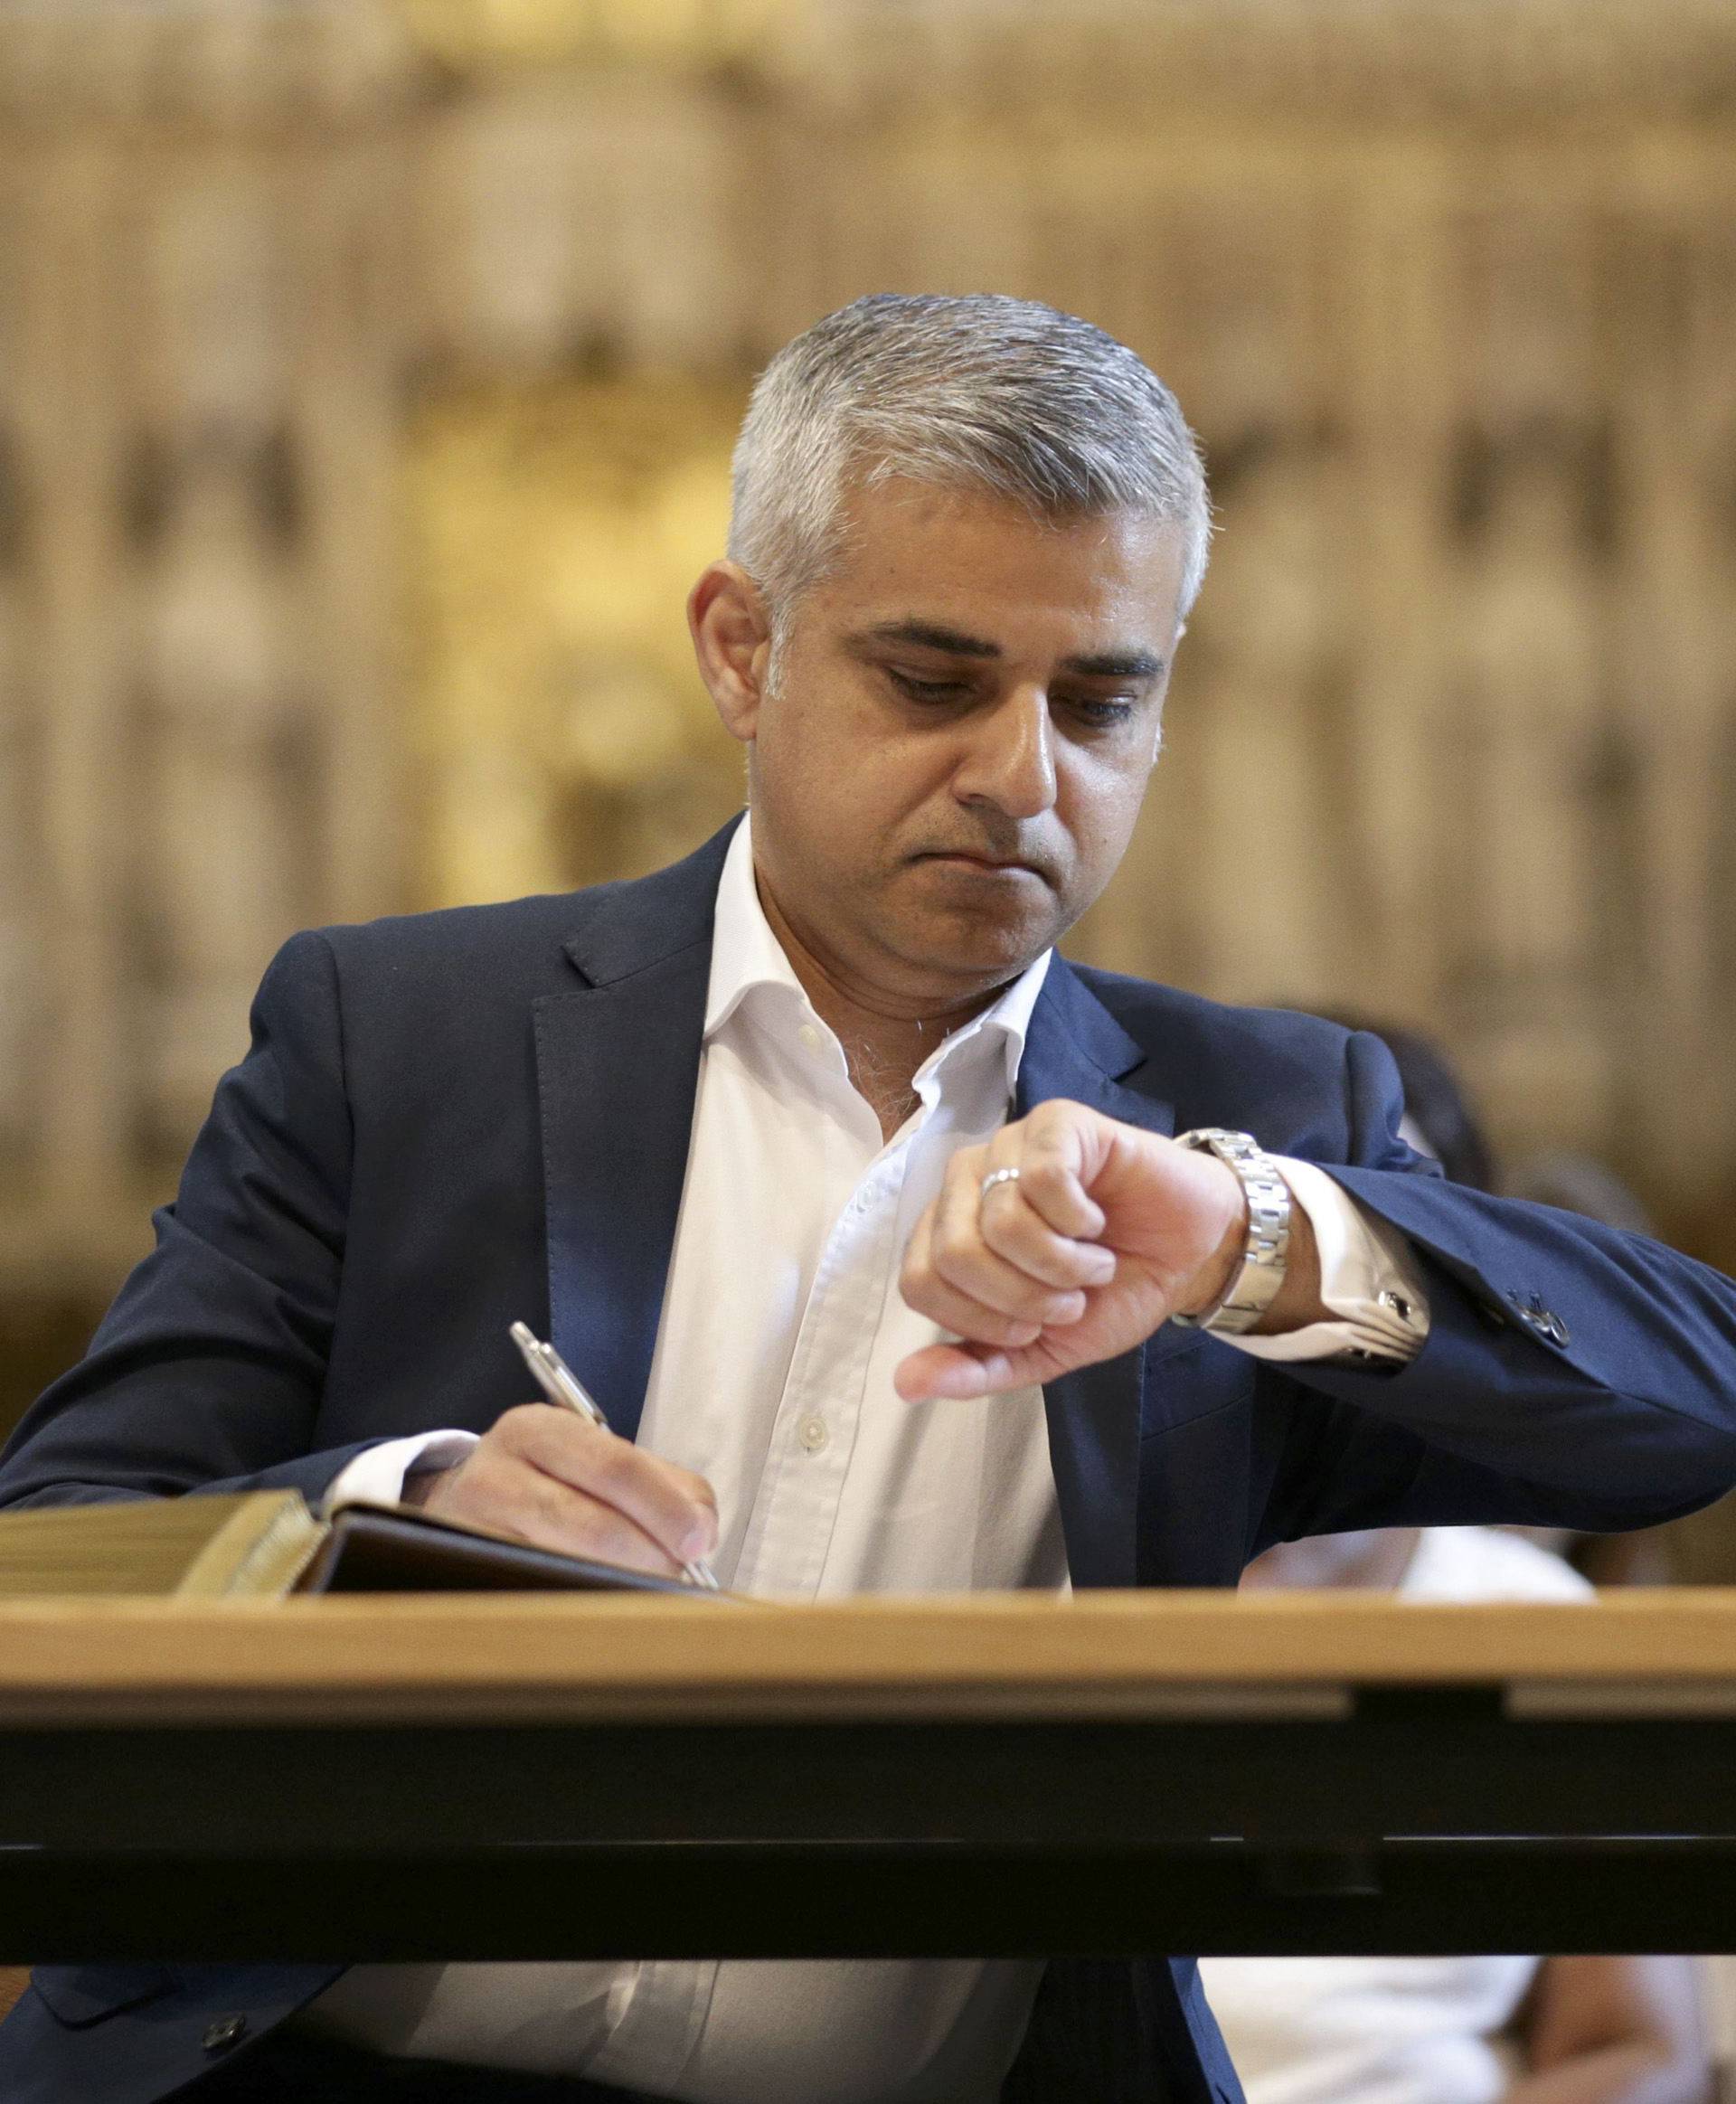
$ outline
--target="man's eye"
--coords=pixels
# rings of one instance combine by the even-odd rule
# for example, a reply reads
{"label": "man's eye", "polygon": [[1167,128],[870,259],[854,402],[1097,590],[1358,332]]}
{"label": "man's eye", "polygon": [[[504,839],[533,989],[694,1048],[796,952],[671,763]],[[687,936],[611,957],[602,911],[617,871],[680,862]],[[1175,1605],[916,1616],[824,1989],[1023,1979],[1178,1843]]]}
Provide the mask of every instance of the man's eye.
{"label": "man's eye", "polygon": [[1133,714],[1134,705],[1129,700],[1108,700],[1082,697],[1074,700],[1068,704],[1084,722],[1096,728],[1112,728],[1127,721]]}
{"label": "man's eye", "polygon": [[955,699],[967,693],[968,689],[963,683],[955,681],[927,681],[891,669],[889,675],[901,691],[916,700],[930,702],[941,702]]}

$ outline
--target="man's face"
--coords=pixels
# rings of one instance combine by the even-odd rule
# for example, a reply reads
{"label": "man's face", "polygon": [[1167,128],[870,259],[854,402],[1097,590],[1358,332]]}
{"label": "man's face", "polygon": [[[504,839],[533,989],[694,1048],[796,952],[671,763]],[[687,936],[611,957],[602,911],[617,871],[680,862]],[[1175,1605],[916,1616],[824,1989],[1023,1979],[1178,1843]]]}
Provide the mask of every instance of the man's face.
{"label": "man's face", "polygon": [[1047,525],[1005,499],[899,481],[855,496],[847,506],[845,552],[834,575],[797,603],[778,680],[731,728],[752,740],[750,774],[757,863],[780,912],[811,953],[856,989],[896,1001],[967,996],[1013,977],[1070,927],[1101,892],[1124,854],[1157,750],[1162,705],[1177,632],[1182,547],[1177,528],[1121,514]]}

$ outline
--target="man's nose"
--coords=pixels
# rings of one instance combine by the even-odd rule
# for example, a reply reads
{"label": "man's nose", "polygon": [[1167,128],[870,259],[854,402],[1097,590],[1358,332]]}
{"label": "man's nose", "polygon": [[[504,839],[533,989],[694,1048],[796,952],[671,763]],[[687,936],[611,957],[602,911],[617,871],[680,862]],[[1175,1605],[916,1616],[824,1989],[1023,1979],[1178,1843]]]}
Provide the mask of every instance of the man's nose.
{"label": "man's nose", "polygon": [[970,743],[953,781],[956,794],[965,802],[988,802],[1009,817],[1023,819],[1037,816],[1054,804],[1056,792],[1052,727],[1046,692],[1036,685],[1015,689],[970,723]]}

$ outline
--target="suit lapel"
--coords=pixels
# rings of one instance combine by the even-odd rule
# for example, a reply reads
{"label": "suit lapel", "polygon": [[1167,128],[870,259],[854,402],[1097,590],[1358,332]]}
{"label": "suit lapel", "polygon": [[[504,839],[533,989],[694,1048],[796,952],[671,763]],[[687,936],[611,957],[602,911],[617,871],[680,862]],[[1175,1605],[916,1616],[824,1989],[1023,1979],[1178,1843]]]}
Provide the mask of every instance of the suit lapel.
{"label": "suit lapel", "polygon": [[641,1416],[676,1229],[694,1109],[709,977],[715,892],[731,826],[686,861],[640,882],[606,887],[580,901],[580,925],[566,948],[588,986],[534,1003],[536,1063],[542,1138],[552,1342],[595,1396],[616,1432],[633,1439]]}
{"label": "suit lapel", "polygon": [[[1128,1587],[1135,1582],[1140,1407],[1145,1352],[1143,1347],[1046,1383],[1044,1393],[1050,1443],[1071,1574],[1078,1587]],[[1174,1103],[1122,1082],[1137,1079],[1147,1056],[1059,955],[1052,961],[1035,1009],[1020,1067],[1015,1109],[1020,1117],[1042,1101],[1058,1099],[1075,1100],[1118,1120],[1167,1135],[1174,1132]]]}

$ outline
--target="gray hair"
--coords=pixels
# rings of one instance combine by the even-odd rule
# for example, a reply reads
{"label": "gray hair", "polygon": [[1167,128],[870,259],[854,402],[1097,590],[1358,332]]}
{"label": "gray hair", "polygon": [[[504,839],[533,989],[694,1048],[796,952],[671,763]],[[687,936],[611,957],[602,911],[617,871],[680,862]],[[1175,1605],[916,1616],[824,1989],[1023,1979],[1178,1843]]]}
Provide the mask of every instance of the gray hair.
{"label": "gray hair", "polygon": [[839,552],[838,511],[848,483],[870,488],[892,476],[999,493],[1050,521],[1127,511],[1180,524],[1184,541],[1181,614],[1194,603],[1206,567],[1212,522],[1201,453],[1173,394],[1132,351],[1093,325],[1040,303],[992,295],[953,297],[880,294],[862,298],[818,321],[777,353],[755,385],[735,450],[729,552],[767,593],[778,650],[796,599],[830,570]]}

